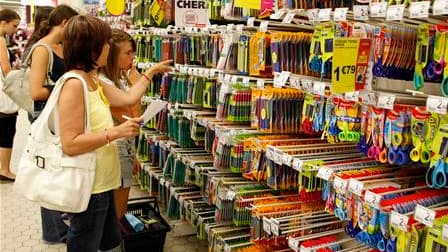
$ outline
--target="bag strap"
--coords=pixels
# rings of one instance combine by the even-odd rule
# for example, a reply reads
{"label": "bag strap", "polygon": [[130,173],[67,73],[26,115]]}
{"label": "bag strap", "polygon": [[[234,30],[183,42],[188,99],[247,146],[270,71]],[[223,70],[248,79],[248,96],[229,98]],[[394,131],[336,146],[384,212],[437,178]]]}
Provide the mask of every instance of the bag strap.
{"label": "bag strap", "polygon": [[[88,85],[85,79],[80,75],[76,73],[72,72],[66,72],[56,83],[54,88],[49,97],[43,110],[40,115],[34,123],[41,120],[48,121],[52,112],[57,108],[57,104],[59,100],[60,94],[64,85],[69,79],[74,78],[78,79],[82,82],[84,94],[85,114],[85,132],[90,132],[89,110]],[[58,112],[60,111],[56,110],[56,114],[57,114],[56,118],[58,118]]]}
{"label": "bag strap", "polygon": [[39,41],[32,46],[25,60],[23,65],[25,68],[31,65],[31,58],[32,54],[37,47],[42,46],[46,48],[49,54],[49,60],[47,70],[47,78],[50,79],[49,77],[51,76],[52,72],[54,58],[53,57],[53,50],[47,43],[40,41]]}

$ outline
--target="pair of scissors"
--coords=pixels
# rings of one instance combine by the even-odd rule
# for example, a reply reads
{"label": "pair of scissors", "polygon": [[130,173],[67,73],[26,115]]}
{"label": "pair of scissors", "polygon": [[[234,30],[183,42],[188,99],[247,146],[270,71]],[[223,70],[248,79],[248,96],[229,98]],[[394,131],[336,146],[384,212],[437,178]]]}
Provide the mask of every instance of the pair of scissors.
{"label": "pair of scissors", "polygon": [[436,163],[427,170],[426,177],[426,181],[429,187],[431,188],[440,189],[446,187],[447,187],[447,183],[448,165],[445,160],[445,158],[440,158],[440,159],[436,161]]}
{"label": "pair of scissors", "polygon": [[417,91],[423,87],[424,83],[423,69],[426,67],[428,61],[429,47],[429,24],[420,24],[418,28],[417,43],[416,49],[415,58],[416,63],[415,68],[413,81],[414,87]]}
{"label": "pair of scissors", "polygon": [[411,128],[412,134],[414,134],[417,138],[417,142],[416,140],[415,146],[410,152],[410,157],[413,162],[418,162],[419,160],[423,163],[429,163],[431,156],[430,152],[427,147],[425,143],[425,139],[427,132],[427,125],[426,120],[422,120],[424,121],[419,121],[413,124]]}

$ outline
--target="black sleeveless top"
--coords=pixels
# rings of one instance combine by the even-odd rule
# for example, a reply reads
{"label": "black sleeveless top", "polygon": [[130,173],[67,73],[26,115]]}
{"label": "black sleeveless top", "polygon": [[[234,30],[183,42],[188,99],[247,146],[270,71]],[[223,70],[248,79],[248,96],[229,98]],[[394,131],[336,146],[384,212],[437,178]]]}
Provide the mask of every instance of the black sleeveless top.
{"label": "black sleeveless top", "polygon": [[[64,60],[60,57],[53,51],[53,62],[52,71],[50,77],[50,79],[54,82],[56,82],[66,71]],[[32,123],[40,114],[44,107],[46,103],[46,101],[34,101],[34,113],[29,115],[29,118]],[[44,86],[51,92],[54,86]]]}

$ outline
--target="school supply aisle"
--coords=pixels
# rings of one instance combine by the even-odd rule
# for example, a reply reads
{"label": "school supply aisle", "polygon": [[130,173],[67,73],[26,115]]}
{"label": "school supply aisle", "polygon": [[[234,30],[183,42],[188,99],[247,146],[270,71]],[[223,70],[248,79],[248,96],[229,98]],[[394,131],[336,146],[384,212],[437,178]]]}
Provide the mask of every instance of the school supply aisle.
{"label": "school supply aisle", "polygon": [[445,76],[448,72],[446,55],[448,24],[443,20],[448,3],[423,1],[373,1],[369,4],[360,4],[356,1],[276,1],[272,7],[261,7],[236,1],[212,2],[209,17],[219,23],[204,27],[135,28],[132,33],[137,41],[137,58],[140,69],[162,60],[173,59],[173,71],[153,80],[142,102],[165,101],[167,105],[141,131],[138,150],[141,167],[135,173],[142,189],[157,197],[166,208],[167,218],[191,225],[198,239],[207,241],[209,251],[443,251],[448,248],[447,148],[448,119],[446,115],[448,104]]}

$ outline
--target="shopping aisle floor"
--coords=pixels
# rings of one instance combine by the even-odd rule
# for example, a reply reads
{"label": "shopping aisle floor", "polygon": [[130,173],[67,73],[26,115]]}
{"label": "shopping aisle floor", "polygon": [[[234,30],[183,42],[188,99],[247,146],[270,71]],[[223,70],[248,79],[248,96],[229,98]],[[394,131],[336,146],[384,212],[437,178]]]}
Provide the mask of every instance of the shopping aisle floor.
{"label": "shopping aisle floor", "polygon": [[[41,222],[39,206],[25,199],[13,190],[13,183],[8,183],[0,182],[0,252],[7,252],[42,251],[66,251],[65,244],[53,245],[49,245],[44,243],[41,238]],[[207,251],[207,243],[203,241],[199,241],[195,236],[184,236],[175,229],[167,234],[164,251],[169,252],[203,252]],[[17,162],[24,144],[24,140],[29,128],[25,114],[21,113],[18,120],[17,127],[19,129],[16,135],[15,144],[12,162],[12,169],[15,170]],[[130,198],[146,194],[138,190],[135,186],[131,192]]]}

